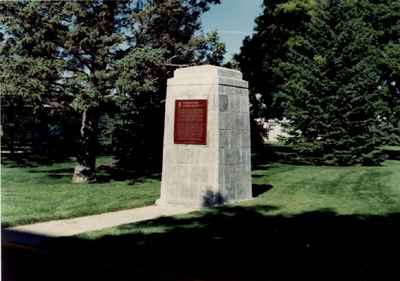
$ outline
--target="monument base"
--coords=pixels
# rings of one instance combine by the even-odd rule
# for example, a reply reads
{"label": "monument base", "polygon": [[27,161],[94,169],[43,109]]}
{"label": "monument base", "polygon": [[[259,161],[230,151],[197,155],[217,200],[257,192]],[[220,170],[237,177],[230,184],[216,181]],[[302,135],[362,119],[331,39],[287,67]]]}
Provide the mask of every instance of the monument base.
{"label": "monument base", "polygon": [[188,207],[201,208],[217,206],[226,205],[235,203],[248,201],[253,199],[253,197],[249,197],[249,198],[238,200],[239,199],[233,200],[223,200],[225,199],[221,198],[218,200],[209,200],[209,198],[207,198],[203,200],[185,200],[179,199],[175,200],[171,199],[172,200],[157,199],[155,203],[156,205],[163,206],[181,206]]}

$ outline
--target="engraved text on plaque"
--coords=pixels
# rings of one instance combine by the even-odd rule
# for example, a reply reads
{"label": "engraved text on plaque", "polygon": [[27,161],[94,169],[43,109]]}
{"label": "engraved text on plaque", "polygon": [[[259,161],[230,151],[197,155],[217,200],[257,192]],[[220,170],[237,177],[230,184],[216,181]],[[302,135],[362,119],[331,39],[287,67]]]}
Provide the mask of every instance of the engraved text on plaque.
{"label": "engraved text on plaque", "polygon": [[179,144],[207,144],[207,100],[175,100],[175,111],[174,134],[174,143]]}

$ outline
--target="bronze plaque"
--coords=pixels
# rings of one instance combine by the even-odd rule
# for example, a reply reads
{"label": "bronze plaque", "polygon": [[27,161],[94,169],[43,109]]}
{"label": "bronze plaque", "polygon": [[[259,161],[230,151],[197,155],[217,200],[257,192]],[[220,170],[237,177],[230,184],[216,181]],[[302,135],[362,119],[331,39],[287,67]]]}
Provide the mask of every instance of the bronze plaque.
{"label": "bronze plaque", "polygon": [[207,100],[175,100],[175,111],[174,134],[174,143],[179,144],[206,144],[207,140]]}

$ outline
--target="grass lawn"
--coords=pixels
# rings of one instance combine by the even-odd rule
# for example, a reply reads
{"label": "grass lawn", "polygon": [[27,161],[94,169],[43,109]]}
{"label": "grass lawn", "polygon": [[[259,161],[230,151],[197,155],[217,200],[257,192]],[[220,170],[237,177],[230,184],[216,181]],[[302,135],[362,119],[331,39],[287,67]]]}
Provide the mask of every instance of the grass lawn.
{"label": "grass lawn", "polygon": [[188,214],[116,227],[82,234],[75,237],[54,239],[42,245],[44,249],[116,265],[137,268],[144,271],[163,273],[207,280],[400,280],[400,226],[400,162],[396,153],[380,167],[312,167],[287,165],[276,161],[276,152],[286,148],[268,144],[264,153],[254,157],[253,174],[253,200],[232,205],[206,209]]}
{"label": "grass lawn", "polygon": [[111,163],[116,162],[110,157],[98,157],[98,183],[88,184],[72,184],[71,181],[74,168],[74,159],[68,158],[57,161],[52,161],[40,156],[21,155],[17,154],[13,156],[2,155],[1,186],[1,203],[2,227],[7,227],[45,221],[70,218],[144,206],[154,204],[155,200],[159,198],[160,190],[160,173],[139,172],[129,171],[124,172],[113,167]]}

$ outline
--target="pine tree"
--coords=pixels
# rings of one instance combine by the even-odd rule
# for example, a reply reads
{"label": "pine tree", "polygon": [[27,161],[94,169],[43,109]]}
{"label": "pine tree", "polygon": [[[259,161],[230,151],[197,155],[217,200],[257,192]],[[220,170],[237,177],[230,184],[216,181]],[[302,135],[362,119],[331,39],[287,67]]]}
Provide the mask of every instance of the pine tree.
{"label": "pine tree", "polygon": [[[59,105],[72,108],[82,114],[81,137],[73,179],[74,182],[95,181],[95,164],[99,127],[99,118],[110,110],[114,104],[136,114],[138,108],[143,109],[149,104],[159,104],[162,100],[161,87],[165,87],[163,82],[172,70],[166,70],[166,66],[172,67],[184,63],[204,62],[199,53],[210,55],[213,60],[222,57],[221,50],[214,51],[217,47],[223,49],[213,38],[195,37],[194,32],[200,28],[199,18],[202,13],[208,10],[210,4],[219,3],[219,0],[184,0],[162,1],[157,0],[139,1],[60,1],[56,2],[38,1],[0,2],[1,29],[5,34],[0,45],[0,65],[2,73],[0,77],[1,95],[20,96],[38,105],[42,105],[49,101],[56,101]],[[149,109],[147,118],[151,117]]]}
{"label": "pine tree", "polygon": [[195,5],[188,1],[161,1],[147,2],[133,15],[136,26],[131,35],[132,46],[126,50],[127,55],[123,59],[119,60],[115,66],[118,92],[125,93],[116,97],[121,110],[114,115],[113,129],[109,133],[112,145],[119,164],[125,166],[130,166],[134,165],[142,167],[149,165],[153,167],[161,167],[161,163],[164,122],[164,102],[166,95],[166,89],[167,79],[172,77],[174,71],[177,67],[203,64],[211,64],[218,65],[222,62],[225,48],[224,44],[218,42],[219,38],[215,32],[205,36],[196,33],[200,27],[200,15],[208,9],[208,5],[202,7],[200,3]]}
{"label": "pine tree", "polygon": [[283,109],[281,105],[282,100],[279,94],[280,88],[284,81],[286,74],[284,64],[287,59],[288,50],[297,45],[296,36],[304,33],[304,27],[303,22],[308,22],[313,11],[315,4],[315,0],[295,0],[291,1],[287,0],[277,0],[273,1],[265,0],[263,4],[264,8],[263,14],[256,18],[255,23],[254,34],[244,40],[240,54],[236,55],[235,59],[239,64],[240,68],[244,75],[244,79],[249,81],[253,118],[257,118],[261,117],[266,119],[283,117]]}
{"label": "pine tree", "polygon": [[285,100],[286,116],[291,120],[288,128],[292,137],[287,139],[298,153],[298,162],[310,164],[341,165],[352,165],[356,164],[371,165],[379,164],[382,160],[381,152],[377,149],[380,141],[375,131],[378,124],[377,109],[379,105],[378,71],[374,55],[376,52],[372,49],[375,44],[373,34],[361,17],[354,1],[336,0],[318,1],[318,8],[307,27],[306,36],[299,39],[301,45],[292,49],[287,66],[291,74],[283,89]]}
{"label": "pine tree", "polygon": [[400,145],[400,53],[400,1],[396,0],[376,0],[370,1],[365,5],[361,6],[363,10],[363,17],[365,21],[370,23],[375,33],[377,40],[377,47],[379,51],[377,58],[377,62],[379,73],[379,84],[382,90],[380,98],[382,102],[379,112],[381,123],[379,128],[381,135],[382,143],[390,145]]}

